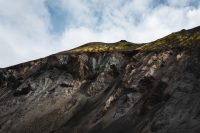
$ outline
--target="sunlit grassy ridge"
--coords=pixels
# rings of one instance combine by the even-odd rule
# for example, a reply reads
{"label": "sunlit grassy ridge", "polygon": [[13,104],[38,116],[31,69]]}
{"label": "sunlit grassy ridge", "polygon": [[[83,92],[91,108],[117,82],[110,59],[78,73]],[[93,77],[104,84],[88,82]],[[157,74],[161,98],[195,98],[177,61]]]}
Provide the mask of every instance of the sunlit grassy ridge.
{"label": "sunlit grassy ridge", "polygon": [[167,36],[157,40],[149,43],[137,44],[125,41],[126,40],[122,40],[118,42],[114,43],[107,43],[95,42],[89,43],[74,49],[67,51],[67,53],[71,53],[90,52],[103,52],[128,51],[133,51],[144,52],[153,51],[166,50],[176,48],[183,48],[191,46],[193,44],[195,44],[200,43],[200,27],[196,27],[196,28],[189,30],[182,30],[178,32],[174,33],[171,34]]}
{"label": "sunlit grassy ridge", "polygon": [[175,48],[183,48],[191,46],[193,44],[195,44],[200,43],[200,31],[196,32],[192,32],[184,30],[182,30],[182,31],[174,33],[171,34],[163,38],[162,38],[150,43],[146,43],[146,44],[140,47],[139,47],[135,49],[142,52],[146,51],[149,51],[164,50]]}
{"label": "sunlit grassy ridge", "polygon": [[113,51],[130,51],[135,49],[141,46],[143,44],[136,44],[128,42],[124,40],[114,43],[107,43],[95,42],[89,43],[77,48],[73,49],[67,52],[105,52],[110,51],[108,52]]}

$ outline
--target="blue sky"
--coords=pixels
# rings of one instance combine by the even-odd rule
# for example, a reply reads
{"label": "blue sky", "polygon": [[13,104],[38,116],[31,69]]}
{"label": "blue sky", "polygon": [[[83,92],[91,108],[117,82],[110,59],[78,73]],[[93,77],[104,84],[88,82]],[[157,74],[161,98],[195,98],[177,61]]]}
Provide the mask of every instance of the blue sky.
{"label": "blue sky", "polygon": [[27,61],[43,57],[61,51],[67,50],[81,45],[85,43],[93,41],[114,42],[124,39],[129,41],[138,43],[143,42],[150,42],[173,32],[183,29],[188,29],[200,25],[200,0],[111,0],[34,0],[0,0],[0,67],[5,67]]}

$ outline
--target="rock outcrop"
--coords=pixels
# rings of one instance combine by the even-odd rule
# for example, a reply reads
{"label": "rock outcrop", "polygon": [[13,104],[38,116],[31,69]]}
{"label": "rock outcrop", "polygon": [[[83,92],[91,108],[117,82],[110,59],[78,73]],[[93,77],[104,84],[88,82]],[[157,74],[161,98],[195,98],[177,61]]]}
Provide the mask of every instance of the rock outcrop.
{"label": "rock outcrop", "polygon": [[200,36],[200,27],[189,30],[183,30],[147,44],[134,44],[123,40],[119,42],[111,44],[101,43],[90,43],[69,51],[66,51],[33,61],[2,69],[0,69],[0,132],[3,133],[134,133],[196,133],[200,132]]}

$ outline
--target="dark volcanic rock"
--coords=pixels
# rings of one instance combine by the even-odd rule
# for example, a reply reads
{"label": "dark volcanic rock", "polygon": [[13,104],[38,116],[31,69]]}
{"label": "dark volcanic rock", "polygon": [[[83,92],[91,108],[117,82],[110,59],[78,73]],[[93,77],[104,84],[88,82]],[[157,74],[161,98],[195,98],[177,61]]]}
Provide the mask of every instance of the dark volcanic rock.
{"label": "dark volcanic rock", "polygon": [[[191,30],[183,30],[177,33],[174,33],[160,40],[148,44],[135,45],[124,40],[111,44],[94,43],[94,49],[92,44],[87,44],[77,49],[52,55],[48,57],[14,66],[2,69],[0,69],[0,132],[3,133],[96,133],[200,133],[200,43],[200,32],[199,27]],[[176,39],[181,37],[181,41]]]}

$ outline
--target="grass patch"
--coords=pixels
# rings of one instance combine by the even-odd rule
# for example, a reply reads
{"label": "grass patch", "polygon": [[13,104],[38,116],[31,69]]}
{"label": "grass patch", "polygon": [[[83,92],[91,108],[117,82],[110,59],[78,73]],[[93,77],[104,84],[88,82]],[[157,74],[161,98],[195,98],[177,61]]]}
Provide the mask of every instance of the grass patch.
{"label": "grass patch", "polygon": [[199,42],[200,42],[200,32],[192,33],[185,31],[179,31],[181,32],[173,33],[161,39],[156,40],[156,41],[150,43],[146,43],[146,44],[140,47],[139,47],[135,49],[141,52],[148,51],[152,51],[163,50],[172,49],[178,47],[179,47],[183,48],[188,47],[193,44],[195,44]]}
{"label": "grass patch", "polygon": [[128,42],[123,40],[124,41],[120,41],[115,43],[105,43],[97,42],[89,43],[77,48],[73,49],[69,51],[66,52],[69,52],[75,53],[84,52],[107,52],[122,51],[130,51],[134,50],[142,45],[143,44],[136,44]]}

